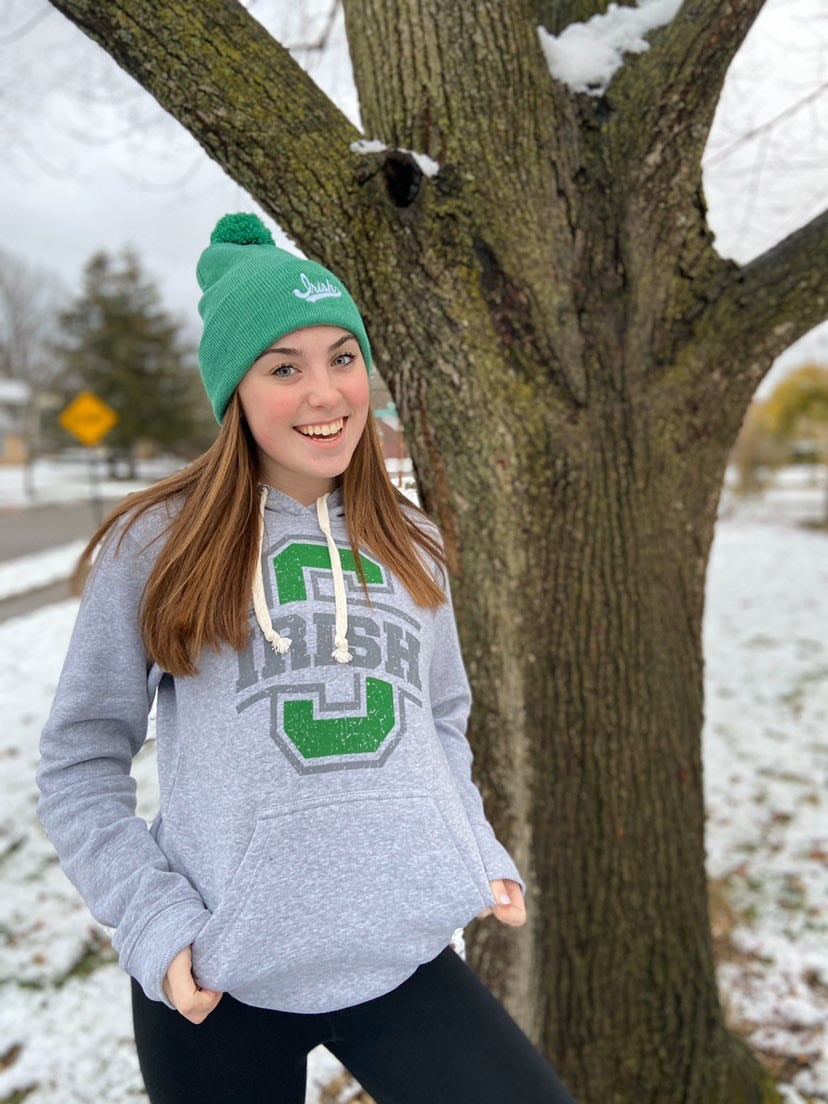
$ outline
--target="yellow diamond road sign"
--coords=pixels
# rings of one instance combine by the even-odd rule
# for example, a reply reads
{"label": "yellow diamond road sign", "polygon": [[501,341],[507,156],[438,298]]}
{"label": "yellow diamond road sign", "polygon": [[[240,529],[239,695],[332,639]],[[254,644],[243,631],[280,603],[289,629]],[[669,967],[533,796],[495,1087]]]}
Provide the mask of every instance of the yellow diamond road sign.
{"label": "yellow diamond road sign", "polygon": [[88,446],[96,445],[118,421],[118,414],[106,403],[90,392],[81,392],[62,412],[59,419],[61,424],[84,444]]}

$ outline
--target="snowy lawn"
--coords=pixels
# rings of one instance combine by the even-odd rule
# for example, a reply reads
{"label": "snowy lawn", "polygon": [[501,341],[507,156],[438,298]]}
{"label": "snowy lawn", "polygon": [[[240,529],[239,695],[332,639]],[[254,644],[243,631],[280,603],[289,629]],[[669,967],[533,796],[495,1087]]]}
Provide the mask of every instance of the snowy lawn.
{"label": "snowy lawn", "polygon": [[132,481],[122,479],[112,480],[106,476],[103,450],[94,449],[87,451],[70,449],[58,456],[40,458],[34,461],[28,473],[21,465],[0,465],[0,509],[27,507],[88,500],[93,487],[101,498],[119,498],[164,476],[181,466],[180,459],[165,457],[139,462],[137,466],[138,478]]}
{"label": "snowy lawn", "polygon": [[707,862],[719,959],[718,974],[730,1024],[746,1036],[776,1074],[816,1100],[828,1100],[828,725],[828,531],[802,528],[796,520],[819,521],[825,510],[824,481],[798,480],[793,470],[760,500],[739,504],[729,495],[723,498],[709,570],[704,634],[706,698],[703,746],[707,819]]}
{"label": "snowy lawn", "polygon": [[[730,1020],[786,1081],[788,1101],[828,1101],[828,881],[825,783],[828,772],[828,533],[802,529],[796,519],[819,516],[824,494],[819,487],[782,482],[759,503],[739,504],[727,495],[723,500],[710,566],[705,625],[706,668],[705,779],[708,814],[708,859],[722,994]],[[0,830],[0,993],[0,1103],[25,1098],[28,1104],[133,1103],[145,1099],[131,1037],[128,980],[116,964],[104,932],[95,924],[62,872],[34,813],[38,738],[53,694],[76,609],[69,600],[0,625],[0,647],[7,658],[0,677],[4,720],[0,748],[4,782]],[[341,1065],[321,1046],[309,1056],[308,1104],[321,1104],[320,1086],[343,1074]],[[151,738],[135,762],[141,814],[150,820],[155,807],[154,748]],[[325,1102],[351,1098],[355,1085],[346,1077],[339,1091],[331,1090]]]}
{"label": "snowy lawn", "polygon": [[0,563],[0,600],[32,591],[69,578],[77,563],[78,559],[86,544],[85,540],[78,540],[47,550]]}

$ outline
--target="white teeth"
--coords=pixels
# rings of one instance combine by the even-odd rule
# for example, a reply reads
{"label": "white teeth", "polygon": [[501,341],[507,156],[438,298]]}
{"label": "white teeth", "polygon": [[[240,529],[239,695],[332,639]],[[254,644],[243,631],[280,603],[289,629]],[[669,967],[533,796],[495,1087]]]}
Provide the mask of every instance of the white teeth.
{"label": "white teeth", "polygon": [[325,424],[314,424],[295,428],[304,435],[317,436],[333,436],[344,426],[344,419],[340,418],[333,422]]}

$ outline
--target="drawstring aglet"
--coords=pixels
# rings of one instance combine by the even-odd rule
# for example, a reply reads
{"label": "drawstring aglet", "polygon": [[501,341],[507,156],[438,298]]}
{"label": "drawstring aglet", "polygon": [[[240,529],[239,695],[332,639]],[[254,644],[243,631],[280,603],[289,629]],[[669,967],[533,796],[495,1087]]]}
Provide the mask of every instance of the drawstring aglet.
{"label": "drawstring aglet", "polygon": [[340,663],[346,663],[351,662],[353,657],[348,648],[347,640],[337,642],[334,650],[331,654],[334,659]]}
{"label": "drawstring aglet", "polygon": [[275,636],[269,637],[269,641],[274,651],[278,654],[284,654],[290,649],[292,639],[273,634]]}

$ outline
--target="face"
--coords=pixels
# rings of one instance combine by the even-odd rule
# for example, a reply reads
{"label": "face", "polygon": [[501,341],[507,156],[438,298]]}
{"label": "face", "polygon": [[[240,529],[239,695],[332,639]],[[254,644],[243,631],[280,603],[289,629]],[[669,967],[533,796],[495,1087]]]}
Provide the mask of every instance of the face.
{"label": "face", "polygon": [[344,328],[327,325],[304,327],[280,338],[255,361],[236,388],[244,415],[256,445],[261,479],[308,506],[320,496],[334,487],[335,478],[345,471],[366,424],[370,403],[367,371],[358,340]]}

